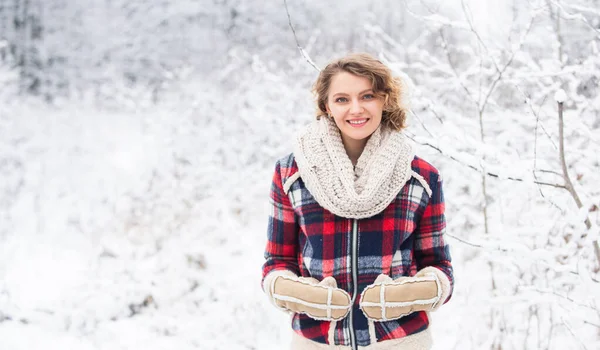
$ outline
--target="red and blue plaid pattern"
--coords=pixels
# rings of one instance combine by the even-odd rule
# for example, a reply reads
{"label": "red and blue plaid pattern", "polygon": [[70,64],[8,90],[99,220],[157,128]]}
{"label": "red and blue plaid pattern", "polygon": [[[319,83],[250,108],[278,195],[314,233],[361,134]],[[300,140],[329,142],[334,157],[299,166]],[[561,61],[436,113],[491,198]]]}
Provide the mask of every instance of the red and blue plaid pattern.
{"label": "red and blue plaid pattern", "polygon": [[[432,195],[430,196],[418,179],[412,176],[391,204],[382,212],[372,217],[358,220],[358,293],[352,314],[357,343],[361,347],[371,344],[367,319],[359,308],[359,298],[364,288],[373,283],[379,274],[385,273],[394,279],[403,276],[412,276],[426,266],[433,266],[445,273],[453,286],[453,273],[449,248],[444,241],[443,234],[445,229],[444,202],[441,177],[434,167],[422,159],[415,157],[412,162],[412,170],[422,176],[429,185]],[[300,276],[311,277],[321,280],[328,276],[333,276],[340,287],[352,295],[354,290],[351,266],[353,219],[342,218],[321,207],[306,188],[301,178],[294,182],[286,195],[283,186],[287,179],[298,171],[294,158],[292,153],[277,162],[270,193],[272,208],[269,220],[263,279],[269,273],[276,270],[289,270]],[[416,312],[396,320],[374,323],[377,341],[400,338],[427,329],[429,322],[426,312]],[[330,322],[315,320],[303,314],[295,314],[292,320],[292,327],[298,334],[317,342],[327,344]],[[336,324],[334,339],[336,345],[350,345],[349,316]]]}

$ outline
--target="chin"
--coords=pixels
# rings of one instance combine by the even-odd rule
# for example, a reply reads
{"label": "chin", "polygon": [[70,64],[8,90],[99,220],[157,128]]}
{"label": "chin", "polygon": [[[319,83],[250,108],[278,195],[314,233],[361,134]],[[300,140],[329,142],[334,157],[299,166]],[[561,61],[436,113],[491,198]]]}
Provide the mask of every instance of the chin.
{"label": "chin", "polygon": [[358,141],[367,138],[372,135],[375,130],[376,129],[370,130],[349,130],[345,129],[347,130],[343,130],[343,134],[350,138]]}

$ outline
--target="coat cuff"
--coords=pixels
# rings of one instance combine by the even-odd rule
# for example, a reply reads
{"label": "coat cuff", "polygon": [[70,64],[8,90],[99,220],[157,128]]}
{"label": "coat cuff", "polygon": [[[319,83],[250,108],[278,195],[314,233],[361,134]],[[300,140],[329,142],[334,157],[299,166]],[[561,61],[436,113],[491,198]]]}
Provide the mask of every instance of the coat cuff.
{"label": "coat cuff", "polygon": [[433,274],[437,279],[439,283],[438,287],[441,289],[439,301],[434,304],[431,311],[436,311],[440,306],[446,302],[450,294],[451,290],[451,285],[449,280],[445,273],[439,269],[435,267],[431,266],[427,266],[416,273],[415,277],[422,277],[426,275]]}

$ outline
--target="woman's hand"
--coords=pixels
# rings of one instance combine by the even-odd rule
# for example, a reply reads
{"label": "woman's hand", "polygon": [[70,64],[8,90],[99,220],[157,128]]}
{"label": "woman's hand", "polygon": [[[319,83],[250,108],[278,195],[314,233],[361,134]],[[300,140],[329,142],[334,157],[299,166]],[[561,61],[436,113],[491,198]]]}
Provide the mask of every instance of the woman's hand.
{"label": "woman's hand", "polygon": [[435,311],[448,294],[444,292],[443,284],[440,280],[438,273],[430,268],[418,273],[413,277],[401,277],[395,280],[384,274],[379,275],[373,284],[365,288],[361,296],[360,307],[367,318],[376,321],[385,321],[397,319],[417,311]]}
{"label": "woman's hand", "polygon": [[320,282],[314,278],[299,277],[292,274],[283,274],[275,277],[270,284],[268,293],[271,297],[275,305],[281,309],[292,312],[305,314],[314,319],[331,321],[340,320],[346,317],[351,307],[351,299],[348,293],[343,290],[338,288],[334,277],[328,277]]}

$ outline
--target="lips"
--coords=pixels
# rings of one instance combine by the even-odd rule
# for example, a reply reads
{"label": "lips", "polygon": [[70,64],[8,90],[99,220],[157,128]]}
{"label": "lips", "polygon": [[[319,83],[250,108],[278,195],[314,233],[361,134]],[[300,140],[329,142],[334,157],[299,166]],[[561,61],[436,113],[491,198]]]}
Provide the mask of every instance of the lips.
{"label": "lips", "polygon": [[355,119],[347,120],[346,122],[351,126],[355,128],[359,128],[365,125],[369,120],[369,118],[357,118]]}

